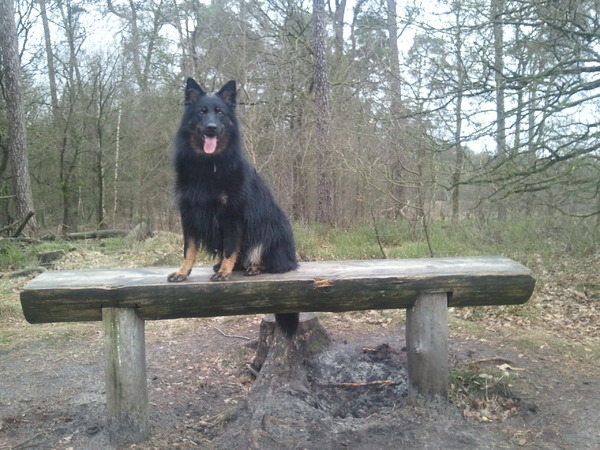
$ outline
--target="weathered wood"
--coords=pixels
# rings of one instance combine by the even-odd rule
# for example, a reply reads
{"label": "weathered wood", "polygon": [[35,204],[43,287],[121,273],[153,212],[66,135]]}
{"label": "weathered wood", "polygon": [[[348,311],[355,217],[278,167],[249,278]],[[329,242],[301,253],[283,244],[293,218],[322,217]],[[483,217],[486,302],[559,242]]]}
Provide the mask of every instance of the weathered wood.
{"label": "weathered wood", "polygon": [[73,240],[94,239],[101,239],[119,237],[124,237],[128,236],[131,232],[131,230],[119,229],[109,229],[105,230],[93,230],[89,231],[66,233],[65,238]]}
{"label": "weathered wood", "polygon": [[[261,331],[272,335],[264,339],[269,345],[265,360],[261,362],[260,372],[245,400],[238,411],[230,430],[246,439],[245,448],[254,449],[281,448],[281,437],[286,437],[290,426],[301,426],[308,405],[311,412],[319,405],[319,398],[311,390],[308,378],[308,361],[331,344],[331,339],[314,313],[301,314],[297,333],[290,339],[280,327],[272,326],[274,319],[268,318],[261,323]],[[273,428],[284,433],[273,440]],[[278,420],[274,427],[270,418],[282,417],[283,421]],[[295,411],[291,424],[289,421],[289,411]]]}
{"label": "weathered wood", "polygon": [[448,306],[464,306],[518,304],[526,302],[533,291],[535,281],[529,269],[505,257],[475,257],[470,258],[453,258],[319,262],[303,262],[297,271],[280,274],[265,274],[255,277],[246,277],[241,273],[234,273],[231,280],[225,283],[208,281],[213,272],[211,267],[195,267],[190,278],[183,283],[167,283],[166,278],[173,268],[110,269],[46,272],[27,284],[21,294],[21,301],[25,317],[31,323],[86,321],[102,320],[101,310],[106,307],[133,308],[142,319],[163,319],[294,312],[302,311],[331,312],[374,309],[412,308],[420,292],[448,292]]}
{"label": "weathered wood", "polygon": [[108,429],[111,443],[115,445],[122,445],[144,441],[149,435],[149,419],[146,372],[145,350],[144,321],[138,317],[134,309],[128,308],[106,308],[102,310],[103,316],[105,355],[105,374],[107,405]]}
{"label": "weathered wood", "polygon": [[408,379],[408,401],[412,404],[418,404],[435,399],[442,400],[447,399],[448,389],[448,328],[447,293],[421,293],[412,308],[407,309],[406,326],[406,336]]}
{"label": "weathered wood", "polygon": [[22,220],[21,218],[21,222],[18,226],[17,230],[13,233],[12,237],[19,237],[29,222],[33,217],[35,213],[31,211],[27,213],[27,214]]}
{"label": "weathered wood", "polygon": [[[316,352],[327,346],[331,343],[331,339],[324,328],[321,325],[315,313],[300,313],[298,328],[295,334],[294,339],[308,342],[307,348],[312,352]],[[272,348],[277,327],[274,314],[268,314],[261,320],[258,342],[255,355],[249,366],[249,377],[256,378],[257,373],[261,371],[263,365],[267,358],[270,348]],[[282,342],[287,342],[287,339],[283,339]]]}
{"label": "weathered wood", "polygon": [[[409,399],[412,403],[447,397],[447,306],[462,306],[516,304],[527,302],[536,283],[529,269],[507,258],[497,257],[382,260],[302,263],[297,271],[281,274],[246,277],[236,272],[228,283],[210,282],[211,267],[197,267],[185,283],[167,283],[167,276],[174,270],[168,268],[119,269],[47,272],[30,282],[21,293],[21,302],[26,319],[33,323],[103,320],[105,332],[108,428],[112,442],[116,445],[143,441],[149,433],[144,341],[144,319],[162,319],[308,311],[340,311],[408,308],[406,329],[408,357]],[[285,389],[274,389],[285,380],[302,373],[301,355],[310,352],[314,328],[302,334],[302,329],[291,341],[276,330],[271,337],[265,337],[265,346],[271,342],[276,352],[269,356],[262,370],[263,387],[248,397],[248,407],[254,412],[249,430],[260,434],[259,426],[264,418],[258,399],[276,395],[276,391],[289,392],[291,384],[285,381]],[[304,392],[304,377],[299,375],[298,392]]]}

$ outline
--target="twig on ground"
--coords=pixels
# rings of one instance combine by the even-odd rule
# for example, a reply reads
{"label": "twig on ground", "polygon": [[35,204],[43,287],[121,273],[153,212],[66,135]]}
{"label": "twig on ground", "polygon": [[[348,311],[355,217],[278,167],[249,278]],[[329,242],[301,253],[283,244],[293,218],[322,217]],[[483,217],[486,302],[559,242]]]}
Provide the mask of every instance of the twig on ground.
{"label": "twig on ground", "polygon": [[244,336],[239,335],[235,335],[227,334],[215,326],[211,324],[208,325],[210,326],[217,331],[222,335],[225,337],[232,338],[242,339],[247,340],[251,340],[252,338]]}
{"label": "twig on ground", "polygon": [[12,446],[7,446],[5,447],[4,445],[0,446],[0,449],[5,449],[5,448],[13,450],[24,448],[33,447],[30,443],[36,439],[44,433],[38,433],[32,437],[25,440],[11,447]]}
{"label": "twig on ground", "polygon": [[377,381],[363,382],[348,382],[334,383],[318,384],[318,386],[323,387],[343,388],[352,387],[364,387],[382,385],[391,386],[395,386],[401,384],[400,382],[395,382],[392,380],[375,380]]}

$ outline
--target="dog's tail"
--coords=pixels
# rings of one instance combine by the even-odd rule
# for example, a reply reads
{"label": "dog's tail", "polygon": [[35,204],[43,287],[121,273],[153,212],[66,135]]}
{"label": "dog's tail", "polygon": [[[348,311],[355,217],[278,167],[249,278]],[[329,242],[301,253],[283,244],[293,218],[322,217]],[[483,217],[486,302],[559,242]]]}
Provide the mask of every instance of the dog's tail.
{"label": "dog's tail", "polygon": [[298,327],[299,321],[299,313],[280,313],[275,315],[276,323],[288,338],[291,338],[296,332]]}

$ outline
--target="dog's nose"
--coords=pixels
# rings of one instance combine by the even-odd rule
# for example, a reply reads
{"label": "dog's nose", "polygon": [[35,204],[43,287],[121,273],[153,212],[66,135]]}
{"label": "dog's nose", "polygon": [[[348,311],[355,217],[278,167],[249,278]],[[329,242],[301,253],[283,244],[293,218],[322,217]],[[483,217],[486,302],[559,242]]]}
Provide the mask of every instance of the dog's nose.
{"label": "dog's nose", "polygon": [[206,125],[206,131],[209,132],[215,133],[217,130],[217,126],[215,123],[211,122]]}

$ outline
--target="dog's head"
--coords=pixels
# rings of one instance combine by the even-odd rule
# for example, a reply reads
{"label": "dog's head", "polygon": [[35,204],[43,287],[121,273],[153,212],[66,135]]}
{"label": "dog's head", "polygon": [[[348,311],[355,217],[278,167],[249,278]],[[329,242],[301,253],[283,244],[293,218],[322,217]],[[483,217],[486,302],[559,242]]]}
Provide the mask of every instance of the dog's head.
{"label": "dog's head", "polygon": [[227,148],[232,138],[237,137],[237,122],[235,116],[236,94],[236,84],[233,80],[228,82],[215,94],[207,94],[193,78],[187,78],[185,94],[185,103],[186,111],[184,117],[185,126],[188,132],[190,145],[196,153],[207,155],[218,154]]}

